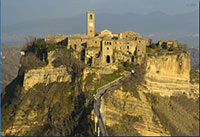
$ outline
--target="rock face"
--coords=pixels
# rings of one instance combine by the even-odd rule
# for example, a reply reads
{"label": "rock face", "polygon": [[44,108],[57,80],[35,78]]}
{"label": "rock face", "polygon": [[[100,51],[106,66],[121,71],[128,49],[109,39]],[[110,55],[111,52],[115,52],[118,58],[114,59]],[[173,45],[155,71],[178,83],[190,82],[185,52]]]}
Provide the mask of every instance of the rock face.
{"label": "rock face", "polygon": [[[168,131],[164,130],[163,126],[159,123],[160,122],[156,116],[154,114],[151,108],[151,105],[147,102],[145,97],[141,90],[140,92],[139,90],[140,98],[141,99],[139,99],[135,97],[129,92],[123,92],[123,89],[119,90],[116,90],[109,92],[105,96],[102,110],[103,110],[102,116],[105,121],[105,125],[107,126],[108,134],[111,136],[139,136],[137,135],[144,136],[169,136],[170,134]],[[158,122],[158,124],[153,123],[153,119],[156,119]]]}
{"label": "rock face", "polygon": [[[163,100],[171,99],[170,97],[182,94],[183,92],[187,94],[187,96],[195,100],[198,98],[198,85],[193,85],[189,82],[190,80],[190,57],[188,53],[178,53],[180,54],[168,55],[151,56],[147,58],[146,73],[144,79],[145,80],[144,84],[138,86],[136,91],[126,91],[121,87],[117,89],[108,91],[106,95],[102,99],[101,113],[109,135],[112,136],[130,136],[128,135],[135,136],[169,136],[173,134],[166,129],[158,116],[153,108],[147,97],[147,93],[154,94],[160,94],[163,98]],[[176,112],[172,109],[177,107],[181,104],[174,104],[169,101],[167,106],[170,114],[171,109],[177,115],[181,113],[185,112],[186,108],[183,107],[181,111]],[[195,130],[195,134],[197,129],[191,126],[186,130]],[[188,111],[184,118],[192,117]],[[170,116],[166,115],[165,119],[174,119]],[[137,92],[139,96],[134,96],[133,92]],[[182,128],[177,125],[174,127]],[[193,109],[197,110],[198,106]],[[177,123],[182,122],[180,119]],[[181,119],[181,115],[179,118]],[[157,112],[158,113],[162,112]]]}
{"label": "rock face", "polygon": [[187,53],[177,53],[179,54],[165,55],[166,54],[159,56],[148,56],[147,61],[146,72],[145,76],[146,86],[148,90],[146,90],[146,92],[159,93],[164,96],[165,95],[170,96],[175,93],[180,92],[189,92],[191,84],[189,83],[190,77],[190,55]]}
{"label": "rock face", "polygon": [[25,72],[24,78],[24,82],[23,86],[25,90],[29,90],[31,88],[36,84],[39,83],[43,83],[47,85],[48,84],[54,82],[71,82],[71,75],[66,71],[66,67],[61,67],[55,68],[52,66],[46,66],[48,67],[44,67],[39,69],[35,69],[31,70],[26,73]]}

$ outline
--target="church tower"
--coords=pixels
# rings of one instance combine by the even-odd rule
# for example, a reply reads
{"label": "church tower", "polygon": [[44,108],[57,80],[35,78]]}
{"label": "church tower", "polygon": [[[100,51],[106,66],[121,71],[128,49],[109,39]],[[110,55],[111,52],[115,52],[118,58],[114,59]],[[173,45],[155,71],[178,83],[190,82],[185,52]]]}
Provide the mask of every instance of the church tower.
{"label": "church tower", "polygon": [[94,37],[95,33],[95,13],[93,11],[89,11],[88,13],[87,11],[87,35],[91,37]]}

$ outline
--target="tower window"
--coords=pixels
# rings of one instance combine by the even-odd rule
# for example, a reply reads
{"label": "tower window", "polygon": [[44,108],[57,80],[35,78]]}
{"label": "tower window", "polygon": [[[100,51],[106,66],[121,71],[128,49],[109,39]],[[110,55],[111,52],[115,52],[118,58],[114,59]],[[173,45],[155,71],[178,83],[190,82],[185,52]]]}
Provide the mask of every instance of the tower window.
{"label": "tower window", "polygon": [[92,14],[90,14],[90,20],[92,20],[93,16],[92,18]]}

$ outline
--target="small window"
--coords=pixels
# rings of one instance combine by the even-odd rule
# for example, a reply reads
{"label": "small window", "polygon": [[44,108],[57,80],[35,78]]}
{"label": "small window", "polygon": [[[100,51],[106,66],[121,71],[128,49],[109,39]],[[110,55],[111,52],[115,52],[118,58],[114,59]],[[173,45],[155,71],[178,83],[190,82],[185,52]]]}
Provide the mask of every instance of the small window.
{"label": "small window", "polygon": [[92,30],[89,31],[92,32]]}
{"label": "small window", "polygon": [[92,14],[90,14],[90,20],[92,20],[93,16],[92,18]]}
{"label": "small window", "polygon": [[129,42],[126,43],[129,44]]}
{"label": "small window", "polygon": [[109,42],[109,45],[111,45],[111,42]]}
{"label": "small window", "polygon": [[127,49],[129,49],[129,46],[127,46]]}
{"label": "small window", "polygon": [[103,43],[106,45],[106,42]]}
{"label": "small window", "polygon": [[75,43],[74,48],[75,49],[77,49],[77,45]]}
{"label": "small window", "polygon": [[94,42],[97,43],[97,41]]}
{"label": "small window", "polygon": [[117,42],[114,43],[117,44]]}
{"label": "small window", "polygon": [[109,50],[108,46],[107,49],[108,50]]}

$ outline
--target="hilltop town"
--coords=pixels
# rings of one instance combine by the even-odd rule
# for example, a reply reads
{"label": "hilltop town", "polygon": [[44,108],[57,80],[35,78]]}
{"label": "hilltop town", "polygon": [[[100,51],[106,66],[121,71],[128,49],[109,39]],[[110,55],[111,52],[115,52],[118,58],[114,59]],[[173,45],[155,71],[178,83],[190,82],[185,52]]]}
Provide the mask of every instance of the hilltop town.
{"label": "hilltop town", "polygon": [[[138,33],[130,31],[124,31],[120,33],[115,33],[110,31],[106,29],[99,32],[95,32],[95,14],[93,11],[89,11],[86,15],[87,25],[87,33],[85,34],[75,34],[66,36],[61,34],[51,35],[45,37],[44,41],[48,43],[56,43],[61,45],[65,45],[67,49],[72,49],[72,50],[77,52],[78,53],[77,58],[78,58],[90,66],[99,66],[103,64],[115,63],[124,62],[129,61],[127,62],[132,62],[136,64],[140,64],[143,62],[148,46],[149,46],[153,45],[152,41],[153,40],[144,38]],[[169,51],[175,49],[181,48],[181,47],[176,39],[176,41],[170,40],[160,40],[154,47],[154,48],[163,49],[169,49]]]}
{"label": "hilltop town", "polygon": [[190,54],[187,52],[186,45],[178,43],[178,40],[159,40],[156,44],[150,39],[143,38],[139,33],[128,31],[124,31],[120,33],[115,33],[106,29],[101,31],[95,31],[95,12],[89,11],[86,15],[87,26],[86,27],[86,34],[78,34],[66,35],[60,34],[52,35],[39,39],[32,37],[27,38],[25,46],[21,51],[21,57],[19,63],[19,69],[16,78],[1,92],[2,104],[2,111],[1,136],[14,136],[12,135],[24,136],[106,136],[175,136],[179,135],[184,136],[192,135],[199,136],[199,93],[198,95],[199,87],[199,72],[192,72],[190,64]]}

